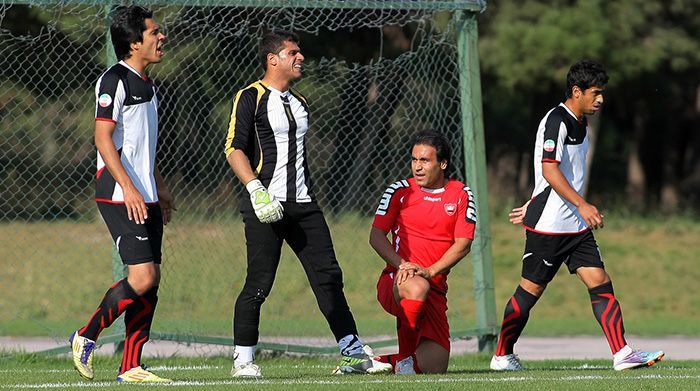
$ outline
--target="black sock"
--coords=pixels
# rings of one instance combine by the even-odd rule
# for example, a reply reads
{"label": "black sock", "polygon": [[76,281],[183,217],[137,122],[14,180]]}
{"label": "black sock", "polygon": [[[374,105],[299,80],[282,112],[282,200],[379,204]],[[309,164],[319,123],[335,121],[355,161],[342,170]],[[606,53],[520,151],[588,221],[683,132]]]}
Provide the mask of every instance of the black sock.
{"label": "black sock", "polygon": [[79,335],[94,341],[97,339],[102,330],[108,327],[131,305],[136,301],[139,297],[129,284],[126,278],[116,282],[106,293],[102,301],[88,322],[78,333]]}
{"label": "black sock", "polygon": [[122,364],[121,363],[120,373],[124,373],[130,369],[141,365],[141,357],[144,344],[149,340],[151,325],[158,298],[157,294],[158,286],[154,286],[141,297],[132,305],[127,308],[125,316],[126,331]]}
{"label": "black sock", "polygon": [[624,335],[624,327],[622,314],[619,303],[615,297],[612,282],[611,282],[589,289],[590,298],[594,315],[601,326],[611,349],[612,353],[615,354],[627,344]]}
{"label": "black sock", "polygon": [[538,297],[533,295],[525,290],[519,285],[515,292],[508,302],[505,309],[503,321],[496,351],[496,356],[503,356],[513,353],[513,348],[525,326],[529,317],[530,309],[536,304]]}

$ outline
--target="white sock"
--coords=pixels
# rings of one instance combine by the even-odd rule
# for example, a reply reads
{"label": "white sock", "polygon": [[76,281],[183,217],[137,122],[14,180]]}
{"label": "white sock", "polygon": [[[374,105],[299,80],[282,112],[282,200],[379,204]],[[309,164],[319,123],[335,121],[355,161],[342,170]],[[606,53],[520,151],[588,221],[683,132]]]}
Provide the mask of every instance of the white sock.
{"label": "white sock", "polygon": [[360,354],[364,354],[363,348],[363,344],[358,335],[350,334],[338,340],[339,350],[340,348],[340,354],[346,356],[351,356]]}
{"label": "white sock", "polygon": [[255,361],[255,355],[256,345],[252,346],[243,346],[235,345],[234,350],[234,366],[237,367],[250,363]]}
{"label": "white sock", "polygon": [[616,353],[613,355],[613,359],[615,363],[619,362],[632,352],[632,348],[628,345],[626,345]]}

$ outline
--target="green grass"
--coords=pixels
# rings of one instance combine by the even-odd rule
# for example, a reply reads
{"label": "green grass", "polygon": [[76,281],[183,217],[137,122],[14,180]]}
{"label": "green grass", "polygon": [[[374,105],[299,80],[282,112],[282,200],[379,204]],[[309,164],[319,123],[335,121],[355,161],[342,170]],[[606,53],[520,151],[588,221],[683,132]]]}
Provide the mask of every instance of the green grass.
{"label": "green grass", "polygon": [[[192,359],[182,358],[151,359],[149,363],[156,374],[173,379],[177,382],[168,386],[154,386],[169,389],[247,389],[284,390],[332,389],[343,390],[401,390],[420,389],[443,390],[485,389],[494,390],[633,390],[648,389],[693,390],[700,388],[700,361],[663,361],[654,367],[637,370],[617,372],[613,371],[608,360],[556,360],[524,362],[528,370],[516,373],[494,373],[488,370],[488,357],[480,355],[467,355],[452,358],[448,373],[444,375],[380,376],[333,376],[329,374],[335,364],[335,358],[312,357],[302,358],[279,357],[259,360],[265,379],[257,381],[233,379],[229,377],[230,361],[225,358]],[[119,362],[116,358],[99,356],[95,358],[96,378],[92,383],[80,379],[68,360],[64,359],[18,354],[0,360],[0,389],[20,389],[24,388],[97,389],[119,387],[114,380]]]}
{"label": "green grass", "polygon": [[[103,222],[90,223],[62,222],[13,223],[0,225],[0,330],[0,335],[35,335],[64,336],[81,325],[89,317],[111,281],[111,241]],[[606,228],[596,233],[608,271],[612,277],[617,296],[621,302],[628,333],[639,335],[700,335],[700,290],[696,289],[700,274],[697,262],[700,257],[700,223],[690,217],[648,218],[606,213]],[[232,210],[231,216],[203,222],[191,217],[175,221],[166,227],[165,255],[159,305],[153,327],[158,331],[230,336],[233,304],[245,277],[245,243],[240,222]],[[371,219],[355,216],[329,218],[337,255],[344,272],[345,292],[363,335],[392,335],[395,321],[381,309],[375,298],[376,279],[383,265],[366,242]],[[330,336],[327,325],[318,310],[299,261],[285,247],[276,282],[269,299],[263,307],[261,331],[263,335],[313,335]],[[532,312],[525,335],[599,334],[599,327],[591,315],[590,304],[585,287],[563,268]],[[510,225],[503,214],[492,217],[492,245],[494,260],[497,317],[499,322],[505,304],[519,280],[524,237],[522,229]],[[474,325],[473,279],[471,269],[471,258],[467,257],[450,273],[449,313],[452,330],[464,330]]]}

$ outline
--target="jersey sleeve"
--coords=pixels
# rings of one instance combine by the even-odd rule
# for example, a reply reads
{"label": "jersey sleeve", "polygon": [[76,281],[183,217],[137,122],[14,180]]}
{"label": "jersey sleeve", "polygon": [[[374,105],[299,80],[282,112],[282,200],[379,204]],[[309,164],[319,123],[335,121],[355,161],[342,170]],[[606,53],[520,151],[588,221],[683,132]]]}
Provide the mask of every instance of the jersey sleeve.
{"label": "jersey sleeve", "polygon": [[464,197],[461,197],[458,207],[458,214],[457,223],[455,224],[454,235],[455,238],[466,238],[472,240],[474,239],[475,228],[476,224],[476,210],[475,199],[471,190],[468,186],[464,186]]}
{"label": "jersey sleeve", "polygon": [[557,163],[561,162],[565,140],[567,133],[567,128],[560,116],[556,115],[550,115],[546,121],[543,139],[542,162],[553,162]]}
{"label": "jersey sleeve", "polygon": [[123,106],[125,98],[125,92],[123,82],[116,73],[106,72],[98,81],[95,88],[96,98],[96,104],[95,119],[99,121],[108,121],[116,124]]}
{"label": "jersey sleeve", "polygon": [[402,188],[403,189],[409,186],[407,181],[403,180],[394,183],[386,189],[381,198],[377,209],[375,213],[375,217],[372,226],[377,228],[385,232],[389,232],[394,226],[395,222],[400,210]]}
{"label": "jersey sleeve", "polygon": [[254,88],[249,88],[239,91],[236,95],[233,102],[233,106],[227,136],[225,148],[225,153],[227,157],[236,149],[245,149],[249,144],[250,138],[254,132],[256,107],[257,103],[256,92]]}

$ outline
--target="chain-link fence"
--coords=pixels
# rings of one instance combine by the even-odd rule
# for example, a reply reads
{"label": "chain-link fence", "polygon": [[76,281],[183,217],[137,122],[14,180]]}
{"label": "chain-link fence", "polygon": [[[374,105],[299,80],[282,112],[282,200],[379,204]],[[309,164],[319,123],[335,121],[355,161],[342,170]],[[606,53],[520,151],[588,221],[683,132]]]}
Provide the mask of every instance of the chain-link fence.
{"label": "chain-link fence", "polygon": [[[294,87],[308,98],[312,115],[306,146],[316,195],[329,220],[339,261],[343,269],[348,299],[363,335],[393,335],[393,321],[376,303],[374,286],[383,263],[366,244],[373,212],[386,185],[410,175],[409,138],[415,131],[430,127],[444,132],[452,140],[454,176],[464,181],[465,163],[457,42],[458,9],[477,12],[483,5],[478,1],[283,1],[284,7],[255,5],[276,2],[240,1],[238,6],[208,5],[201,0],[194,5],[151,6],[167,37],[165,59],[147,71],[157,85],[161,112],[158,164],[176,199],[178,209],[172,223],[166,227],[161,298],[153,329],[189,335],[230,336],[232,307],[245,275],[245,245],[237,200],[246,195],[225,161],[223,150],[233,95],[263,75],[256,54],[258,40],[266,29],[281,28],[300,32],[305,57],[305,75]],[[93,140],[94,120],[94,83],[112,59],[107,35],[109,6],[101,2],[0,4],[0,288],[0,335],[47,335],[63,338],[89,317],[112,278],[110,237],[96,210],[94,199],[95,151]],[[299,262],[285,249],[274,289],[262,310],[262,336],[329,336],[328,328],[317,309]],[[454,330],[465,330],[475,323],[470,268],[465,261],[451,275],[450,318]]]}

